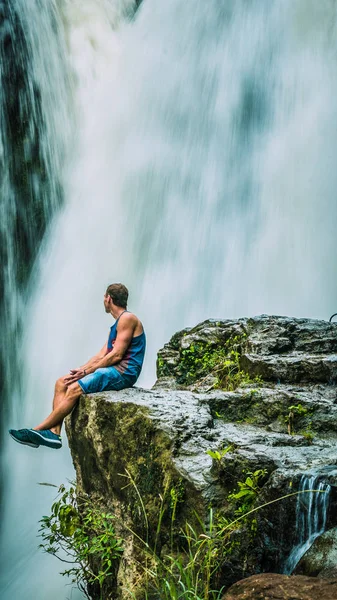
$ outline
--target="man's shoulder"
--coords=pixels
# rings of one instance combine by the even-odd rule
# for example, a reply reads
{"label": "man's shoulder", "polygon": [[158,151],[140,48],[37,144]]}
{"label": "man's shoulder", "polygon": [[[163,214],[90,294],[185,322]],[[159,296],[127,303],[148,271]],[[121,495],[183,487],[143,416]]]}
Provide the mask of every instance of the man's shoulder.
{"label": "man's shoulder", "polygon": [[139,319],[134,313],[127,311],[120,316],[119,323],[124,324],[124,325],[128,324],[132,325],[132,324],[136,325],[141,324],[140,320]]}
{"label": "man's shoulder", "polygon": [[127,320],[131,321],[132,320],[139,320],[137,316],[133,313],[129,311],[124,311],[126,312],[122,313],[121,318],[122,319],[125,321]]}
{"label": "man's shoulder", "polygon": [[134,332],[134,335],[138,335],[144,331],[143,326],[140,320],[135,314],[128,311],[121,315],[118,325],[120,324],[121,325],[121,329],[128,328],[132,328]]}

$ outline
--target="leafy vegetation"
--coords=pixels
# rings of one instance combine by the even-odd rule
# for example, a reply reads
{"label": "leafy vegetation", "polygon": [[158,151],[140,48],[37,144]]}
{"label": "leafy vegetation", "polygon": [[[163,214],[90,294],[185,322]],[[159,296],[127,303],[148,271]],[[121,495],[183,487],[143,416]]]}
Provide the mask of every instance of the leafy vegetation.
{"label": "leafy vegetation", "polygon": [[285,419],[287,426],[289,436],[295,434],[295,426],[300,418],[308,415],[310,411],[300,403],[296,404],[298,405],[293,405],[289,407],[289,411]]}
{"label": "leafy vegetation", "polygon": [[[256,513],[264,507],[287,498],[297,495],[297,492],[288,494],[283,497],[252,508],[261,491],[261,484],[267,473],[264,469],[250,473],[246,473],[247,477],[244,482],[238,482],[239,491],[232,494],[232,501],[241,505],[241,510],[237,507],[234,519],[220,517],[210,508],[206,524],[200,518],[196,527],[187,522],[181,529],[180,534],[181,545],[176,552],[172,547],[170,552],[161,556],[157,555],[147,544],[139,540],[142,545],[146,547],[149,562],[145,568],[146,574],[146,589],[141,597],[147,600],[153,599],[160,600],[219,600],[223,597],[224,589],[221,585],[221,574],[224,564],[240,546],[241,542],[238,538],[238,533],[242,534],[245,527],[247,531],[249,543],[253,543],[257,526]],[[130,596],[136,600],[139,596],[135,593],[130,592]],[[252,506],[249,510],[243,507],[242,498],[246,506]]]}
{"label": "leafy vegetation", "polygon": [[[231,533],[237,529],[236,525],[224,527],[223,522],[219,523],[211,507],[206,523],[196,515],[196,525],[185,522],[179,533],[179,547],[174,547],[172,535],[169,551],[161,553],[157,552],[160,527],[157,527],[156,538],[153,546],[141,538],[133,531],[129,530],[145,553],[146,559],[143,564],[144,574],[144,586],[139,596],[139,590],[128,590],[131,598],[149,600],[184,600],[188,598],[192,600],[221,600],[223,593],[223,589],[219,583],[220,568],[226,554],[232,548]],[[172,525],[175,517],[175,513],[178,502],[183,502],[183,495],[181,487],[182,481],[176,486],[171,487],[169,491]],[[158,524],[162,523],[165,503],[162,497],[161,509],[158,519]],[[129,476],[131,485],[136,486],[134,480]],[[145,506],[143,501],[140,505],[145,512]]]}
{"label": "leafy vegetation", "polygon": [[[238,488],[227,498],[235,508],[234,518],[220,517],[210,507],[207,522],[197,517],[196,525],[186,522],[180,530],[179,548],[174,548],[172,536],[170,549],[159,551],[159,539],[165,506],[170,508],[172,528],[178,503],[183,501],[182,481],[166,490],[168,497],[168,504],[162,496],[154,545],[148,543],[149,535],[143,539],[123,523],[124,527],[132,534],[135,543],[146,557],[141,563],[144,574],[141,588],[125,590],[133,600],[186,600],[221,600],[223,593],[220,577],[223,564],[240,545],[237,535],[243,527],[248,527],[248,533],[254,536],[256,531],[256,512],[268,505],[298,494],[295,492],[253,508],[261,490],[261,484],[267,474],[263,468],[251,473],[247,471],[244,481],[237,483]],[[115,517],[102,511],[87,497],[77,496],[73,486],[67,491],[63,485],[59,489],[59,496],[52,506],[51,515],[42,517],[40,531],[43,542],[39,547],[72,566],[61,573],[70,576],[87,597],[91,598],[91,585],[96,585],[101,600],[107,600],[110,594],[114,569],[123,553],[123,541],[116,536],[114,527]],[[145,505],[137,488],[135,493],[140,502],[140,509],[144,514],[144,521],[148,524]],[[137,487],[131,476],[127,474],[130,485]]]}
{"label": "leafy vegetation", "polygon": [[78,496],[73,485],[67,490],[63,484],[59,489],[59,495],[51,508],[51,515],[41,517],[40,537],[44,541],[38,546],[46,552],[55,556],[61,561],[71,566],[60,573],[69,577],[87,597],[91,597],[87,589],[92,585],[98,587],[101,599],[104,586],[114,572],[115,563],[123,554],[122,541],[116,535],[114,527],[114,515],[100,511],[99,507],[87,496]]}
{"label": "leafy vegetation", "polygon": [[[240,358],[242,345],[246,336],[242,335],[233,337],[226,341],[223,346],[214,346],[214,344],[198,342],[192,344],[186,348],[181,350],[178,371],[177,382],[188,386],[194,383],[199,385],[208,380],[212,380],[210,388],[218,388],[230,391],[234,390],[240,386],[255,384],[256,386],[261,385],[262,381],[259,376],[252,378],[244,371],[240,368]],[[159,376],[165,375],[165,365],[161,357],[158,360],[158,372]]]}
{"label": "leafy vegetation", "polygon": [[315,436],[311,428],[311,423],[309,423],[307,427],[299,432],[299,434],[303,436],[307,441],[310,446],[313,442]]}
{"label": "leafy vegetation", "polygon": [[211,451],[213,450],[207,450],[206,453],[213,459],[220,463],[222,458],[229,452],[231,452],[235,449],[233,444],[232,444],[228,446],[219,450]]}
{"label": "leafy vegetation", "polygon": [[145,586],[139,596],[138,591],[128,590],[131,598],[141,598],[145,600],[153,599],[160,600],[184,600],[188,598],[192,600],[220,600],[223,594],[222,589],[213,589],[214,578],[219,567],[221,558],[219,550],[223,544],[224,536],[217,538],[217,529],[213,520],[213,512],[211,508],[209,515],[209,519],[207,527],[200,520],[200,525],[197,529],[187,522],[180,532],[180,537],[182,546],[178,552],[172,551],[162,556],[156,553],[142,540],[138,540],[147,554],[148,560],[144,566]]}
{"label": "leafy vegetation", "polygon": [[240,515],[250,511],[260,492],[261,492],[262,484],[266,481],[267,469],[259,469],[252,472],[245,472],[246,477],[244,481],[240,481],[237,483],[238,487],[237,491],[233,492],[228,496],[228,500],[234,502],[236,506],[235,514]]}
{"label": "leafy vegetation", "polygon": [[[218,589],[220,567],[227,553],[230,554],[233,548],[232,534],[237,530],[237,518],[233,524],[217,518],[210,507],[207,523],[196,516],[196,525],[186,522],[179,532],[179,549],[174,546],[172,532],[170,540],[170,551],[162,553],[158,552],[159,540],[165,507],[169,506],[172,531],[178,504],[183,502],[184,493],[181,480],[167,491],[168,504],[163,496],[158,517],[158,524],[154,542],[150,545],[148,531],[144,540],[133,531],[129,530],[145,556],[142,566],[144,573],[143,588],[139,597],[139,590],[127,590],[131,598],[170,600],[181,600],[188,598],[195,600],[220,600],[224,591],[219,584]],[[107,597],[102,595],[114,570],[114,565],[123,553],[123,541],[116,536],[113,515],[101,512],[88,497],[78,497],[73,486],[68,490],[62,485],[59,490],[59,498],[52,504],[51,515],[42,517],[40,531],[43,542],[40,546],[43,550],[70,564],[70,568],[63,571],[62,575],[70,576],[72,581],[90,598],[90,586],[94,584],[98,585],[101,600]],[[144,521],[148,524],[145,505],[137,488],[136,495],[139,499],[141,512],[144,512]],[[129,485],[137,487],[133,479],[128,473]]]}

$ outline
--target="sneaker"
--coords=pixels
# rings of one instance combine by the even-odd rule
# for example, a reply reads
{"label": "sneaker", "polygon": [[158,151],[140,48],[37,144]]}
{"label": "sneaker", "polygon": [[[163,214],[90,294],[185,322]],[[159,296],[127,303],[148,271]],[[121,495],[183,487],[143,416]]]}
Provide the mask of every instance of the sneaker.
{"label": "sneaker", "polygon": [[61,436],[54,433],[50,430],[34,430],[29,430],[31,439],[34,443],[38,445],[42,445],[46,446],[50,448],[58,449],[62,447],[62,441]]}
{"label": "sneaker", "polygon": [[39,444],[36,439],[35,440],[31,434],[31,430],[29,429],[21,429],[19,430],[11,429],[10,428],[9,433],[14,440],[19,443],[22,444],[30,446],[34,448],[38,448]]}

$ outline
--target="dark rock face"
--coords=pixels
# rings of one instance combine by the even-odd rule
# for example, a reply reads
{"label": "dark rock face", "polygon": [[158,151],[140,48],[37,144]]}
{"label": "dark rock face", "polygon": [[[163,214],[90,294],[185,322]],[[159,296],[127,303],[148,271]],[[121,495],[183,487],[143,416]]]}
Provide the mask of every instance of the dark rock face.
{"label": "dark rock face", "polygon": [[[227,586],[245,576],[264,571],[280,571],[296,540],[296,493],[303,473],[313,473],[336,489],[337,446],[335,369],[337,334],[337,325],[318,321],[263,316],[235,321],[207,321],[190,330],[177,333],[158,355],[158,380],[153,390],[130,389],[119,392],[83,396],[67,424],[67,431],[76,470],[79,488],[94,496],[103,498],[103,505],[120,515],[125,526],[119,532],[126,540],[126,551],[120,565],[115,588],[130,586],[142,578],[136,565],[139,555],[129,530],[145,536],[144,523],[133,486],[125,486],[125,473],[130,473],[144,502],[150,537],[157,528],[160,499],[171,489],[179,487],[183,500],[177,507],[175,534],[186,520],[192,523],[196,512],[206,523],[210,504],[216,514],[233,517],[233,506],[227,496],[251,473],[262,471],[255,506],[267,505],[255,513],[256,522],[253,534],[242,526],[237,534],[238,546],[219,568],[218,584]],[[256,363],[260,364],[258,375],[264,374],[263,383],[244,377],[242,386],[234,391],[226,391],[213,387],[218,384],[213,370],[214,351],[233,352],[236,363],[250,371],[252,379],[256,374]],[[170,510],[168,505],[162,523],[158,547],[166,547],[169,535]],[[337,512],[330,509],[327,524],[330,529],[337,524]],[[317,361],[330,367],[320,376],[316,368]],[[336,498],[333,492],[331,501],[335,507]]]}
{"label": "dark rock face", "polygon": [[295,573],[298,574],[306,573],[305,574],[313,577],[318,576],[322,578],[333,575],[337,580],[337,528],[332,528],[315,540],[311,548],[306,553],[298,564]]}
{"label": "dark rock face", "polygon": [[257,575],[248,578],[233,585],[224,596],[222,600],[326,600],[335,600],[337,597],[337,579],[329,580],[322,580],[301,576],[288,576],[269,573]]}

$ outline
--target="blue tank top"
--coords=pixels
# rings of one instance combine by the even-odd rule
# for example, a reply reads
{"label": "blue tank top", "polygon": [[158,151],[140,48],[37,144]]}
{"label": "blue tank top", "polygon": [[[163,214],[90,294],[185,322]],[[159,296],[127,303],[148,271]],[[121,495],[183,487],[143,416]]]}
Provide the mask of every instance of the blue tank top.
{"label": "blue tank top", "polygon": [[[123,375],[132,377],[136,380],[139,376],[143,364],[146,346],[146,338],[144,330],[139,336],[133,337],[131,342],[124,355],[121,361],[113,366]],[[120,316],[112,326],[110,330],[107,347],[108,352],[112,352],[117,335],[117,327]]]}

